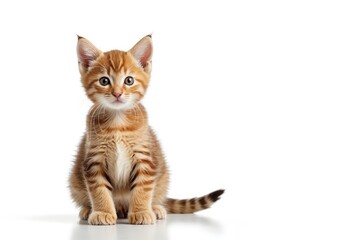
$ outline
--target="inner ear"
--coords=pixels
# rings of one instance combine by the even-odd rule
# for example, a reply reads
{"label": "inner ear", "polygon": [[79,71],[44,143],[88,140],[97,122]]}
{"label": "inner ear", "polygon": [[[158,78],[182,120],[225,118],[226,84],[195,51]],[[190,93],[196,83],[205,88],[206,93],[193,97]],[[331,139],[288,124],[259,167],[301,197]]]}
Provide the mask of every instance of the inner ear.
{"label": "inner ear", "polygon": [[101,51],[96,48],[90,41],[82,37],[78,37],[77,52],[78,57],[79,69],[80,73],[82,74],[88,71],[89,66],[100,56],[101,52]]}
{"label": "inner ear", "polygon": [[151,35],[148,35],[143,38],[132,47],[129,51],[133,56],[139,63],[145,70],[151,62],[153,48],[152,47],[152,42]]}

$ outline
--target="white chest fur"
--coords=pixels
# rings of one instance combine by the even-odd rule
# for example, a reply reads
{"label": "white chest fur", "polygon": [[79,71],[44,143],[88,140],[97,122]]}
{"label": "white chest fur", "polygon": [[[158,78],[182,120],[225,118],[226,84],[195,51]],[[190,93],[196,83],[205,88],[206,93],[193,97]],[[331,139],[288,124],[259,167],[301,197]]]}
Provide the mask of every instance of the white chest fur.
{"label": "white chest fur", "polygon": [[124,144],[120,142],[118,143],[117,144],[117,149],[116,164],[116,169],[115,174],[116,172],[117,182],[121,185],[125,185],[129,180],[130,173],[131,169],[131,164],[128,150],[127,149],[124,145]]}

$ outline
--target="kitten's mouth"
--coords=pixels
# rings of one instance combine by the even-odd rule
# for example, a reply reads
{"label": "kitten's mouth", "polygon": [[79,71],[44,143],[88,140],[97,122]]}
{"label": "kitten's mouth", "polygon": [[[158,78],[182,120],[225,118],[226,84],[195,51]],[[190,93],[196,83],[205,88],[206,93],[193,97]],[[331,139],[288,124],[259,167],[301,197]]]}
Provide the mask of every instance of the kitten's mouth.
{"label": "kitten's mouth", "polygon": [[125,102],[119,99],[116,100],[111,103],[116,104],[122,104]]}

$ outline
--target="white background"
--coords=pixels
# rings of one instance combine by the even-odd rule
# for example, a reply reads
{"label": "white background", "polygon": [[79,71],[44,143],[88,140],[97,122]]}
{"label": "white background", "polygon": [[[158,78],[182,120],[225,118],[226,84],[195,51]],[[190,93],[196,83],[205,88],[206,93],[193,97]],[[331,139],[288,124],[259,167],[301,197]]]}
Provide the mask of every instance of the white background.
{"label": "white background", "polygon": [[[19,1],[0,2],[0,73],[1,81],[0,108],[1,188],[0,205],[1,239],[29,238],[34,239],[132,239],[152,239],[155,233],[157,239],[304,239],[359,239],[360,209],[360,112],[360,31],[360,8],[357,1],[98,1]],[[112,228],[97,228],[78,224],[77,210],[71,201],[67,187],[67,180],[77,146],[85,128],[85,116],[91,104],[86,97],[80,83],[75,48],[78,34],[87,38],[104,51],[115,49],[127,50],[141,38],[153,32],[154,49],[152,81],[144,102],[150,117],[150,123],[157,132],[167,157],[171,172],[170,196],[181,198],[198,196],[220,188],[226,188],[223,198],[210,209],[190,217],[175,216],[154,226],[135,228],[121,224]]]}

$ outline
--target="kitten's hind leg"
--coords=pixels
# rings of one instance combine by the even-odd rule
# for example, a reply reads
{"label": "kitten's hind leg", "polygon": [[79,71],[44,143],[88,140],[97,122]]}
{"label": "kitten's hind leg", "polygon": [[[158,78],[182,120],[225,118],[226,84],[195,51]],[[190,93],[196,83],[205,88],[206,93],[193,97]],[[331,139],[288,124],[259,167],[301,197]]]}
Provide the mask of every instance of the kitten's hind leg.
{"label": "kitten's hind leg", "polygon": [[153,211],[155,214],[157,219],[162,220],[160,219],[165,219],[167,214],[166,210],[163,206],[159,205],[153,205],[152,207]]}
{"label": "kitten's hind leg", "polygon": [[91,212],[91,208],[90,208],[86,206],[82,206],[79,213],[79,216],[81,220],[88,220],[88,218]]}
{"label": "kitten's hind leg", "polygon": [[118,219],[122,219],[127,218],[128,212],[128,210],[122,207],[121,206],[118,210],[117,208],[117,215]]}

